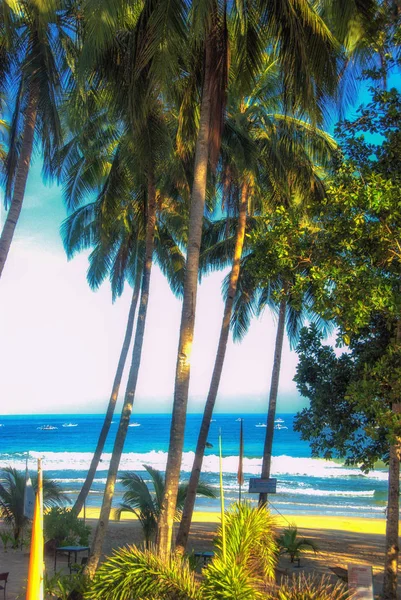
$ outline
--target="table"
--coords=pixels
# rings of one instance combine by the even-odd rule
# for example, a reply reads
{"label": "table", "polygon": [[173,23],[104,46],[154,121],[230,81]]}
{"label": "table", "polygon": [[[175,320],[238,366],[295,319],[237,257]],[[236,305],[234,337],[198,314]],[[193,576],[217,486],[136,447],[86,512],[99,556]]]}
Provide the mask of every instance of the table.
{"label": "table", "polygon": [[203,565],[206,566],[207,562],[213,558],[214,556],[214,552],[195,552],[194,554],[195,558],[199,558],[203,560]]}
{"label": "table", "polygon": [[[55,552],[54,567],[54,571],[56,571],[57,558],[57,554],[64,552],[68,554],[68,566],[71,572],[71,565],[77,563],[78,558],[77,557],[79,552],[87,552],[89,558],[90,547],[80,546],[65,546],[63,547],[56,547]],[[71,557],[72,553],[74,556],[74,562],[71,561]]]}

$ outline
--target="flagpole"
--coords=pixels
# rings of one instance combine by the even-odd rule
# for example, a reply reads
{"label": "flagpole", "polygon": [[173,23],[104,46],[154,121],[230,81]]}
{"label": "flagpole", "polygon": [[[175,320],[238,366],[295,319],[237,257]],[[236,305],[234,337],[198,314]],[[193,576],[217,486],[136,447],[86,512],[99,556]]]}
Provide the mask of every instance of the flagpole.
{"label": "flagpole", "polygon": [[243,474],[243,420],[241,417],[240,424],[240,436],[239,455],[239,459],[238,474],[237,478],[239,486],[239,503],[241,503],[242,497]]}
{"label": "flagpole", "polygon": [[26,600],[43,600],[43,582],[44,560],[43,520],[43,486],[42,463],[41,459],[38,459],[38,482],[37,491],[35,499],[35,503],[30,552],[27,586]]}
{"label": "flagpole", "polygon": [[220,482],[220,487],[221,509],[221,515],[222,537],[222,548],[223,558],[224,564],[226,561],[226,548],[225,525],[225,521],[224,498],[223,480],[222,469],[222,441],[221,428],[219,434],[219,460]]}

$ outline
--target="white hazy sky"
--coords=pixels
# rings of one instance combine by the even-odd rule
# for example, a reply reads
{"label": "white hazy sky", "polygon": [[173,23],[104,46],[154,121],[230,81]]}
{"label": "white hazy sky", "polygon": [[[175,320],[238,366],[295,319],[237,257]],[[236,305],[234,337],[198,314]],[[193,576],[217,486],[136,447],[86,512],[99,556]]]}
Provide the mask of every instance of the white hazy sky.
{"label": "white hazy sky", "polygon": [[[130,299],[130,290],[128,286],[121,298],[112,305],[110,289],[107,282],[95,293],[86,284],[87,256],[82,254],[67,262],[59,234],[59,226],[65,215],[58,187],[45,187],[41,182],[40,165],[35,164],[30,175],[23,211],[0,285],[0,413],[5,414],[103,412],[108,400],[124,334]],[[174,297],[159,270],[154,268],[142,362],[138,385],[135,412],[170,412],[172,401],[181,303]],[[246,338],[241,344],[229,343],[216,409],[220,412],[266,412],[275,337],[275,321],[268,312],[258,321],[254,321]],[[223,309],[220,289],[223,273],[214,273],[204,280],[199,290],[196,328],[193,352],[189,412],[201,412],[208,389],[216,350]],[[293,381],[297,358],[285,342],[279,396],[279,412],[294,412],[306,404],[298,395]],[[120,394],[122,398],[126,381],[124,377]]]}

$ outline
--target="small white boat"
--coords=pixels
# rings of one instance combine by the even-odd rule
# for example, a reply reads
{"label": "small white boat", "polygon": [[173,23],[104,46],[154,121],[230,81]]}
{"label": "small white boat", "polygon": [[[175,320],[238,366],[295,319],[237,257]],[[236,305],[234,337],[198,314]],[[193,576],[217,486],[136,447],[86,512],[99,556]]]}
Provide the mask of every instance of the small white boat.
{"label": "small white boat", "polygon": [[79,424],[71,423],[65,423],[61,426],[65,428],[73,427],[77,427],[78,425]]}
{"label": "small white boat", "polygon": [[129,427],[138,427],[142,425],[139,423],[134,422],[134,423],[129,424]]}
{"label": "small white boat", "polygon": [[58,427],[51,425],[43,425],[36,428],[39,430],[46,430],[44,431],[53,430],[57,430],[58,428]]}
{"label": "small white boat", "polygon": [[243,419],[239,417],[240,418],[238,418],[234,421],[239,422]]}
{"label": "small white boat", "polygon": [[279,423],[274,426],[275,431],[276,430],[282,430],[287,429],[288,431],[288,427],[286,426],[284,426]]}
{"label": "small white boat", "polygon": [[268,426],[264,423],[259,423],[254,426],[256,427],[261,428],[265,428]]}
{"label": "small white boat", "polygon": [[278,418],[273,422],[278,423],[283,423],[286,421],[282,420],[284,419]]}

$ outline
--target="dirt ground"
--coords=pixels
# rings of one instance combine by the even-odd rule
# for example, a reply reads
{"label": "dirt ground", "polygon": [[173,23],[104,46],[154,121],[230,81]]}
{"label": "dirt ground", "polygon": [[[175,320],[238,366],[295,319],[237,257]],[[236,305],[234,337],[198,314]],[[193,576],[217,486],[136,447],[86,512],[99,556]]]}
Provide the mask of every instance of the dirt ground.
{"label": "dirt ground", "polygon": [[[331,577],[334,582],[337,578],[336,572],[342,575],[341,569],[347,569],[349,564],[353,563],[373,566],[375,597],[379,594],[382,588],[384,540],[384,535],[331,530],[299,529],[299,534],[313,541],[319,548],[319,553],[308,552],[302,557],[300,567],[291,564],[288,557],[282,555],[279,565],[279,572],[284,575],[303,572],[304,573],[325,574]],[[7,600],[25,599],[25,582],[27,574],[29,555],[27,550],[19,551],[9,550],[5,552],[1,548],[0,553],[0,573],[9,571],[9,578],[7,586]],[[142,540],[141,530],[138,521],[122,521],[118,522],[111,521],[104,549],[104,555],[110,554],[114,548],[128,544],[141,544]],[[212,542],[217,525],[213,523],[194,523],[191,532],[188,551],[209,551],[213,549]],[[57,572],[68,573],[66,557],[62,556],[57,559]],[[46,570],[50,576],[54,573],[54,557],[49,555],[46,559]],[[95,527],[96,521],[88,520],[89,524]]]}

